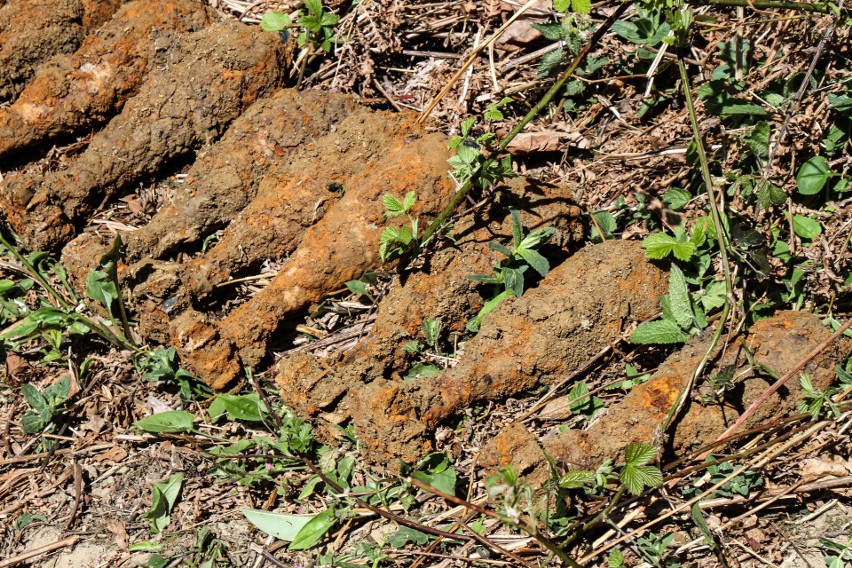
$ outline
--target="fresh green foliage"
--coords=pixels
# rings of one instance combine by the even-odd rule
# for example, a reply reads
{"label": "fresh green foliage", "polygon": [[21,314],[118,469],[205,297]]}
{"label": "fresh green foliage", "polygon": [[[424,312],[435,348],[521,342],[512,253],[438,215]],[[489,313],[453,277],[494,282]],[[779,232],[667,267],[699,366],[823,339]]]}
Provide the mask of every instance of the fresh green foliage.
{"label": "fresh green foliage", "polygon": [[833,398],[835,394],[852,385],[852,378],[845,374],[838,373],[842,381],[848,377],[847,381],[841,383],[841,388],[832,387],[822,390],[815,388],[808,374],[804,374],[800,377],[801,393],[802,399],[799,403],[798,408],[799,412],[810,414],[814,421],[823,416],[828,417],[839,418],[842,413],[840,408]]}
{"label": "fresh green foliage", "polygon": [[647,444],[631,443],[625,448],[625,462],[621,469],[619,476],[620,480],[629,492],[637,496],[646,488],[653,488],[662,484],[663,478],[661,471],[656,467],[647,464],[653,460],[657,451],[655,447]]}
{"label": "fresh green foliage", "polygon": [[171,520],[171,513],[181,492],[183,477],[183,473],[178,473],[171,476],[164,481],[153,484],[153,493],[151,506],[144,516],[149,522],[151,534],[158,534],[170,524]]}
{"label": "fresh green foliage", "polygon": [[418,219],[411,215],[411,210],[416,202],[416,195],[414,191],[409,191],[401,201],[391,194],[385,194],[382,199],[385,210],[385,217],[390,218],[407,215],[410,223],[410,227],[387,226],[380,235],[379,248],[380,257],[385,262],[404,253],[413,241],[417,240],[418,230]]}
{"label": "fresh green foliage", "polygon": [[511,165],[511,157],[507,155],[499,159],[486,158],[486,154],[491,155],[496,154],[496,136],[489,129],[492,122],[503,120],[503,113],[500,109],[512,101],[508,98],[504,98],[500,102],[488,105],[483,115],[483,122],[488,128],[474,136],[474,129],[477,125],[477,121],[473,118],[463,121],[460,128],[460,134],[451,138],[448,148],[457,152],[447,160],[453,170],[451,175],[459,186],[470,183],[475,187],[484,190],[491,188],[497,182],[514,176]]}
{"label": "fresh green foliage", "polygon": [[671,533],[664,536],[660,536],[654,533],[650,533],[645,537],[641,537],[636,540],[636,545],[642,557],[647,563],[656,568],[679,568],[681,565],[669,559],[666,551],[673,541],[675,534]]}
{"label": "fresh green foliage", "polygon": [[[755,470],[746,470],[725,483],[712,493],[712,496],[718,497],[731,498],[735,495],[747,497],[751,492],[764,486],[764,478]],[[704,476],[691,486],[686,488],[682,492],[684,497],[689,499],[703,492],[704,485],[715,485],[736,471],[737,466],[729,462],[724,462],[717,464],[712,463],[716,459],[712,456],[708,456],[705,461],[712,464],[708,466]]]}
{"label": "fresh green foliage", "polygon": [[489,242],[488,247],[507,257],[494,267],[494,275],[471,275],[469,279],[494,285],[496,289],[496,293],[467,325],[467,329],[472,332],[478,331],[484,316],[491,312],[505,299],[512,296],[521,297],[525,286],[524,274],[530,267],[542,277],[546,276],[550,269],[549,261],[536,250],[555,233],[555,229],[551,227],[538,228],[525,236],[519,211],[510,208],[512,222],[513,244],[511,249],[495,241]]}
{"label": "fresh green foliage", "polygon": [[157,347],[156,349],[138,352],[134,357],[134,364],[137,370],[142,373],[143,379],[154,382],[164,381],[177,383],[183,400],[190,400],[194,394],[206,397],[210,396],[210,390],[193,375],[179,366],[177,359],[177,354],[174,348]]}
{"label": "fresh green foliage", "polygon": [[261,422],[268,413],[257,392],[245,395],[239,395],[223,394],[217,395],[208,408],[208,416],[214,421],[226,415],[228,420],[239,420],[253,422]]}
{"label": "fresh green foliage", "polygon": [[703,313],[691,296],[688,290],[686,277],[678,265],[672,264],[669,276],[669,293],[663,297],[661,302],[663,315],[662,319],[649,322],[643,322],[631,333],[629,340],[634,343],[641,344],[668,344],[685,342],[691,333],[698,333],[707,325]]}
{"label": "fresh green foliage", "polygon": [[661,471],[656,466],[646,465],[656,456],[656,447],[647,444],[631,443],[625,450],[625,459],[616,478],[611,461],[604,462],[595,472],[579,469],[570,470],[559,479],[558,486],[567,489],[583,489],[593,494],[598,494],[609,483],[617,479],[626,490],[634,495],[638,495],[645,489],[659,486],[663,480]]}
{"label": "fresh green foliage", "polygon": [[597,397],[589,395],[589,389],[585,381],[580,381],[572,388],[568,395],[568,399],[571,400],[570,408],[573,414],[586,416],[590,418],[599,410],[605,407],[604,401]]}
{"label": "fresh green foliage", "polygon": [[370,292],[370,288],[378,285],[378,279],[376,274],[372,272],[368,272],[361,277],[360,279],[347,281],[345,284],[349,291],[354,294],[366,297],[371,303],[375,303],[376,299]]}
{"label": "fresh green foliage", "polygon": [[594,242],[601,242],[612,237],[617,228],[617,221],[614,216],[607,211],[597,211],[592,214],[593,221],[590,238]]}
{"label": "fresh green foliage", "polygon": [[825,537],[820,537],[820,548],[829,554],[824,557],[827,568],[843,568],[852,564],[852,538],[850,538],[844,543],[839,543],[831,540]]}
{"label": "fresh green foliage", "polygon": [[54,419],[63,412],[65,403],[68,399],[70,388],[70,380],[68,376],[63,376],[55,383],[40,391],[32,384],[26,383],[21,386],[21,391],[26,401],[34,409],[26,411],[21,419],[21,424],[24,431],[31,434],[38,433],[45,433],[56,429]]}
{"label": "fresh green foliage", "polygon": [[186,433],[194,430],[194,422],[195,418],[192,413],[185,411],[164,411],[144,418],[135,422],[135,426],[146,432],[153,433]]}
{"label": "fresh green foliage", "polygon": [[331,51],[332,46],[340,42],[335,33],[335,27],[338,23],[339,17],[323,7],[321,0],[304,0],[304,6],[307,12],[296,11],[290,14],[278,11],[269,11],[263,15],[260,26],[264,31],[277,32],[293,29],[298,29],[297,43],[299,47],[307,46],[314,50],[321,50],[327,53]]}
{"label": "fresh green foliage", "polygon": [[647,382],[651,376],[650,373],[640,373],[633,364],[627,363],[625,366],[625,373],[626,379],[622,381],[612,384],[606,387],[606,390],[613,390],[620,389],[625,391],[629,390],[635,386]]}
{"label": "fresh green foliage", "polygon": [[680,228],[676,231],[674,237],[665,233],[653,233],[644,239],[642,246],[646,251],[647,257],[651,259],[663,259],[671,255],[682,261],[689,261],[697,249],[704,243],[706,236],[705,231],[697,226],[691,235],[687,236],[684,230]]}
{"label": "fresh green foliage", "polygon": [[445,454],[436,452],[429,455],[421,460],[416,466],[416,470],[411,472],[410,476],[416,479],[447,494],[455,495],[456,475],[455,469],[451,467],[449,460]]}

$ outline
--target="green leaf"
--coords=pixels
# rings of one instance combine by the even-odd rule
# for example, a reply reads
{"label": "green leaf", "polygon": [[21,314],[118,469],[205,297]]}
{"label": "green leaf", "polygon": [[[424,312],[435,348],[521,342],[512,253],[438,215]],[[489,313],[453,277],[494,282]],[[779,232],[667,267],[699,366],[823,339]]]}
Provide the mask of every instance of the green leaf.
{"label": "green leaf", "polygon": [[546,258],[536,251],[528,248],[520,247],[517,252],[532,268],[542,276],[546,276],[550,270],[550,265]]}
{"label": "green leaf", "polygon": [[705,310],[708,310],[721,307],[725,304],[726,298],[726,291],[724,282],[713,281],[704,288],[704,294],[699,296],[699,301]]}
{"label": "green leaf", "polygon": [[407,213],[414,205],[416,202],[416,194],[414,190],[407,192],[403,200],[402,205],[403,211]]}
{"label": "green leaf", "polygon": [[559,23],[531,23],[532,27],[541,33],[544,38],[553,41],[562,41],[564,38],[564,27]]}
{"label": "green leaf", "polygon": [[116,284],[109,274],[105,272],[94,270],[88,276],[86,282],[86,290],[89,297],[98,302],[112,315],[112,308],[114,301],[118,298],[119,294]]}
{"label": "green leaf", "polygon": [[41,392],[33,385],[29,383],[24,383],[21,387],[21,392],[29,405],[36,410],[40,411],[48,408],[48,402]]}
{"label": "green leaf", "polygon": [[572,4],[572,0],[553,0],[553,10],[560,12],[567,12]]}
{"label": "green leaf", "polygon": [[382,198],[382,202],[385,209],[385,217],[387,218],[399,216],[405,214],[405,209],[403,203],[399,201],[396,197],[390,194],[385,194]]}
{"label": "green leaf", "polygon": [[544,227],[539,229],[538,229],[531,232],[521,240],[517,248],[522,249],[532,249],[536,248],[541,244],[549,239],[555,233],[555,229],[552,227]]}
{"label": "green leaf", "polygon": [[682,330],[675,321],[663,319],[654,321],[641,323],[631,334],[629,338],[630,342],[638,344],[672,344],[685,342],[689,339],[689,335]]}
{"label": "green leaf", "polygon": [[595,481],[595,473],[588,470],[579,469],[575,470],[570,470],[564,474],[557,484],[561,487],[568,489],[578,489],[587,486],[594,485]]}
{"label": "green leaf", "polygon": [[770,131],[770,126],[768,122],[762,121],[755,125],[751,132],[745,137],[745,141],[752,153],[757,157],[764,160],[768,155]]}
{"label": "green leaf", "polygon": [[803,195],[814,195],[819,193],[825,185],[827,181],[832,175],[826,159],[821,156],[814,156],[801,165],[796,176],[796,181],[799,193]]}
{"label": "green leaf", "polygon": [[346,282],[345,281],[345,285],[350,292],[357,295],[369,296],[366,285],[363,281],[359,280],[351,280]]}
{"label": "green leaf", "polygon": [[572,11],[578,14],[582,15],[586,15],[590,14],[591,10],[591,0],[571,0]]}
{"label": "green leaf", "polygon": [[168,526],[170,522],[170,514],[176,502],[181,490],[183,478],[183,474],[178,473],[171,476],[166,480],[162,482],[153,483],[153,491],[152,504],[150,508],[143,517],[149,520],[151,533],[156,534],[160,532]]}
{"label": "green leaf", "polygon": [[683,209],[689,203],[692,198],[692,196],[689,191],[679,188],[672,188],[667,191],[663,197],[663,202],[669,206],[673,210],[678,211]]}
{"label": "green leaf", "polygon": [[622,552],[617,549],[613,549],[610,553],[608,557],[608,568],[622,568],[624,565],[624,556]]}
{"label": "green leaf", "polygon": [[153,433],[178,433],[189,432],[193,430],[194,414],[184,411],[166,411],[146,417],[135,422],[135,425],[143,431]]}
{"label": "green leaf", "polygon": [[439,318],[426,318],[423,322],[421,327],[424,334],[426,343],[431,347],[434,347],[440,333],[442,323]]}
{"label": "green leaf", "polygon": [[289,550],[305,550],[317,544],[334,525],[336,521],[333,509],[327,509],[310,520],[298,533],[289,546]]}
{"label": "green leaf", "polygon": [[305,0],[304,5],[312,15],[319,17],[323,11],[322,4],[322,0]]}
{"label": "green leaf", "polygon": [[43,419],[42,414],[27,410],[21,418],[21,426],[25,433],[34,434],[42,432],[47,425],[47,422]]}
{"label": "green leaf", "polygon": [[778,186],[770,182],[765,182],[757,189],[757,197],[758,203],[761,209],[767,209],[772,205],[779,205],[784,203],[787,197],[786,193]]}
{"label": "green leaf", "polygon": [[670,270],[669,283],[669,305],[672,316],[682,330],[687,331],[691,328],[694,322],[694,317],[688,291],[686,279],[680,268],[673,263]]}
{"label": "green leaf", "polygon": [[427,534],[408,527],[401,527],[397,532],[393,534],[387,542],[387,545],[393,548],[401,548],[410,542],[421,546],[427,544],[431,537]]}
{"label": "green leaf", "polygon": [[642,245],[646,250],[647,257],[653,259],[661,259],[666,258],[669,254],[673,254],[678,259],[684,261],[688,261],[694,252],[696,247],[692,242],[678,239],[673,236],[663,233],[654,233],[645,238]]}
{"label": "green leaf", "polygon": [[795,233],[801,238],[810,240],[821,234],[822,230],[821,226],[818,221],[802,215],[797,214],[793,216],[793,228]]}
{"label": "green leaf", "polygon": [[520,212],[516,209],[510,207],[510,212],[512,223],[513,245],[515,249],[519,248],[523,239],[523,230]]}
{"label": "green leaf", "polygon": [[455,469],[448,467],[438,472],[415,471],[411,473],[412,477],[438,490],[451,495],[455,495],[456,476]]}
{"label": "green leaf", "polygon": [[[617,223],[615,217],[606,211],[598,211],[592,214],[595,222],[592,227],[591,236],[592,240],[605,240],[611,238],[617,227]],[[598,226],[603,234],[602,235],[598,233]]]}
{"label": "green leaf", "polygon": [[436,375],[440,372],[440,368],[434,365],[421,363],[418,363],[413,365],[404,378],[405,381],[411,381],[423,377],[428,377]]}
{"label": "green leaf", "polygon": [[848,95],[839,95],[829,94],[827,98],[833,109],[844,115],[852,116],[852,96]]}
{"label": "green leaf", "polygon": [[648,463],[655,457],[657,449],[653,445],[638,443],[630,443],[625,449],[625,462],[629,465],[643,465]]}
{"label": "green leaf", "polygon": [[44,389],[43,395],[50,407],[54,408],[64,403],[68,399],[68,395],[70,391],[70,380],[67,375],[63,375],[58,381]]}
{"label": "green leaf", "polygon": [[262,30],[274,32],[285,29],[292,24],[291,18],[285,13],[278,11],[269,11],[264,14],[261,21],[260,26]]}
{"label": "green leaf", "polygon": [[251,524],[263,532],[283,541],[291,541],[295,540],[300,531],[316,516],[312,515],[299,515],[279,513],[274,513],[262,510],[250,509],[241,509],[241,511]]}
{"label": "green leaf", "polygon": [[262,421],[263,414],[261,411],[261,405],[258,393],[252,393],[247,395],[239,395],[221,394],[216,397],[210,405],[208,409],[208,414],[214,420],[226,413],[229,420],[240,420],[257,422]]}
{"label": "green leaf", "polygon": [[645,487],[655,487],[662,484],[663,478],[661,471],[656,467],[645,465],[653,459],[656,453],[656,448],[650,444],[630,443],[625,450],[625,464],[620,473],[620,479],[631,494],[639,495]]}

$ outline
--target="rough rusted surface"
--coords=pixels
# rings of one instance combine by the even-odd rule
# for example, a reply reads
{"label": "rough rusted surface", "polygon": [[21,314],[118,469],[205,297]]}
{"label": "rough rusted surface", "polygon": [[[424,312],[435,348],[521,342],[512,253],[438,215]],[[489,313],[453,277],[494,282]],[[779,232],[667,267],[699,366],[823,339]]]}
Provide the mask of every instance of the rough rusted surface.
{"label": "rough rusted surface", "polygon": [[74,52],[83,40],[84,33],[82,25],[83,7],[80,0],[59,0],[48,2],[41,0],[12,0],[0,8],[0,102],[14,100],[39,64],[56,54]]}
{"label": "rough rusted surface", "polygon": [[[681,457],[716,440],[762,392],[775,381],[759,373],[754,373],[740,347],[744,345],[753,352],[755,363],[771,368],[779,377],[790,370],[813,349],[830,336],[831,332],[813,314],[789,311],[755,323],[746,336],[731,341],[727,350],[713,365],[717,370],[734,365],[737,387],[725,393],[725,399],[717,404],[701,400],[702,388],[697,389],[685,409],[685,414],[677,423],[668,450]],[[571,430],[551,436],[540,442],[544,452],[566,467],[594,469],[606,459],[618,459],[629,442],[653,443],[666,414],[707,349],[709,337],[704,336],[691,342],[668,359],[647,383],[634,387],[623,400],[609,407],[606,414],[585,431]],[[521,426],[503,432],[483,450],[480,461],[486,469],[510,463],[518,469],[536,472],[532,480],[543,483],[549,475],[546,461],[530,452],[519,454],[515,449],[518,436],[529,444],[529,436]],[[794,410],[802,397],[797,376],[762,404],[742,427],[747,429],[785,417]],[[835,379],[834,366],[848,354],[851,342],[842,339],[812,362],[805,369],[816,388],[824,389]]]}
{"label": "rough rusted surface", "polygon": [[67,169],[46,175],[20,174],[8,176],[0,188],[0,208],[25,245],[32,250],[55,250],[73,238],[79,224],[100,204],[131,184],[151,176],[176,160],[190,155],[201,146],[217,138],[250,104],[276,87],[287,62],[285,48],[274,36],[229,20],[172,41],[156,73],[151,74],[139,92],[105,128],[95,136],[86,151]]}
{"label": "rough rusted surface", "polygon": [[[254,203],[229,226],[225,239],[206,255],[188,265],[189,295],[202,297],[209,289],[210,277],[215,282],[226,275],[234,255],[215,251],[221,246],[226,253],[238,245],[250,255],[247,259],[286,254],[292,250],[272,284],[216,324],[218,333],[201,346],[191,337],[178,342],[177,330],[172,327],[173,340],[191,369],[203,369],[209,356],[208,348],[217,355],[227,348],[246,365],[256,365],[265,354],[266,342],[283,320],[340,287],[346,282],[380,266],[377,244],[379,234],[385,224],[381,196],[386,193],[401,194],[414,190],[419,198],[414,213],[425,222],[445,203],[454,187],[445,175],[447,152],[442,136],[425,134],[415,125],[413,116],[370,112],[360,108],[340,123],[329,135],[304,149],[294,160],[300,164],[298,174],[277,177],[272,194],[259,194]],[[207,378],[212,385],[224,385],[234,377],[223,373]],[[331,182],[343,184],[343,196],[329,190]],[[267,239],[257,238],[257,234],[275,236]],[[217,259],[219,270],[208,259]]]}
{"label": "rough rusted surface", "polygon": [[532,184],[524,178],[515,178],[498,191],[499,201],[473,215],[465,216],[454,225],[455,244],[431,255],[426,265],[407,275],[379,305],[375,324],[367,336],[351,350],[328,360],[297,352],[285,355],[278,365],[277,379],[284,401],[303,416],[316,417],[337,426],[350,418],[348,391],[362,389],[363,385],[378,379],[402,380],[401,376],[411,364],[410,356],[402,349],[406,342],[418,336],[422,322],[427,318],[439,318],[446,333],[460,332],[481,307],[484,290],[477,290],[481,286],[468,278],[473,274],[487,274],[503,256],[487,247],[490,241],[511,242],[511,221],[506,212],[509,206],[516,206],[521,212],[524,226],[531,230],[546,226],[558,228],[547,254],[555,263],[566,257],[566,249],[579,242],[585,234],[580,212],[564,189],[552,186]]}
{"label": "rough rusted surface", "polygon": [[[65,138],[98,128],[120,111],[125,101],[137,92],[151,64],[157,64],[154,51],[157,42],[168,44],[167,34],[199,30],[210,22],[210,15],[206,7],[197,0],[182,1],[168,0],[135,0],[124,5],[110,22],[86,37],[79,49],[72,55],[58,55],[40,67],[12,106],[0,110],[0,158],[20,153],[24,149],[60,137]],[[101,10],[94,14],[103,19],[118,2],[90,2]]]}
{"label": "rough rusted surface", "polygon": [[659,301],[666,288],[665,272],[646,261],[639,243],[611,241],[585,248],[552,271],[537,288],[529,291],[521,298],[505,302],[485,319],[478,335],[466,345],[462,361],[454,368],[430,377],[408,382],[378,379],[363,388],[349,390],[350,408],[359,438],[371,459],[389,462],[396,458],[411,461],[418,459],[427,445],[420,433],[430,431],[440,422],[474,402],[516,394],[539,385],[557,381],[567,372],[581,364],[620,334],[629,321],[651,317],[659,308]]}

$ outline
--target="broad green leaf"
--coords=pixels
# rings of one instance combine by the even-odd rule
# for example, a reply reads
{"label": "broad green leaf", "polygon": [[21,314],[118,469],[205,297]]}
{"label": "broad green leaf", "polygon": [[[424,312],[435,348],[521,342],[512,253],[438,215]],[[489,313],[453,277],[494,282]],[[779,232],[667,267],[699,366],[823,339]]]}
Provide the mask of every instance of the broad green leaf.
{"label": "broad green leaf", "polygon": [[411,473],[412,477],[434,488],[451,495],[455,495],[456,476],[455,469],[448,467],[440,471],[431,473],[424,471],[415,471]]}
{"label": "broad green leaf", "polygon": [[519,249],[533,249],[538,247],[542,243],[548,240],[555,233],[555,229],[552,227],[544,227],[539,229],[538,229],[531,232],[521,240],[518,246]]}
{"label": "broad green leaf", "polygon": [[406,212],[402,202],[394,196],[390,194],[385,194],[382,198],[382,202],[385,209],[385,217],[393,217],[402,215]]}
{"label": "broad green leaf", "polygon": [[423,378],[433,376],[440,372],[440,368],[434,365],[428,364],[418,363],[413,365],[404,378],[405,381],[411,381],[422,377]]}
{"label": "broad green leaf", "polygon": [[768,122],[762,121],[755,125],[751,132],[745,138],[746,143],[753,154],[760,159],[765,159],[768,155],[770,130],[770,126]]}
{"label": "broad green leaf", "polygon": [[638,344],[668,344],[683,343],[689,339],[689,335],[682,330],[675,321],[666,319],[642,323],[638,326],[629,337],[630,342]]}
{"label": "broad green leaf", "polygon": [[440,318],[426,318],[421,325],[422,330],[424,334],[426,343],[431,347],[434,347],[440,333],[442,323]]}
{"label": "broad green leaf", "polygon": [[559,23],[531,23],[532,27],[540,32],[544,38],[553,41],[559,41],[563,40],[564,32],[563,26]]}
{"label": "broad green leaf", "polygon": [[571,5],[572,0],[553,0],[553,9],[560,12],[567,12]]}
{"label": "broad green leaf", "polygon": [[578,489],[595,483],[595,473],[591,471],[579,469],[577,470],[570,470],[560,478],[558,485],[563,488],[570,489]]}
{"label": "broad green leaf", "polygon": [[813,195],[817,194],[821,191],[832,174],[826,159],[822,156],[814,156],[802,164],[799,169],[796,176],[796,181],[799,193],[803,195]]}
{"label": "broad green leaf", "polygon": [[801,238],[810,240],[821,234],[822,230],[821,226],[818,221],[802,215],[797,214],[793,216],[793,228],[796,234]]}
{"label": "broad green leaf", "polygon": [[685,276],[681,270],[677,265],[672,264],[670,271],[669,282],[669,290],[668,294],[670,310],[673,318],[681,329],[688,331],[692,326],[694,322],[694,318]]}
{"label": "broad green leaf", "polygon": [[726,299],[726,294],[724,282],[713,281],[704,288],[704,294],[699,296],[698,300],[706,310],[722,307],[725,303]]}
{"label": "broad green leaf", "polygon": [[305,8],[307,8],[310,13],[316,16],[321,15],[323,11],[322,4],[322,0],[305,0],[304,3]]}
{"label": "broad green leaf", "polygon": [[345,285],[350,292],[354,294],[367,296],[369,295],[365,283],[360,280],[351,280],[346,282],[345,281]]}
{"label": "broad green leaf", "polygon": [[624,565],[624,556],[622,552],[618,549],[613,549],[608,556],[608,568],[622,568]]}
{"label": "broad green leaf", "polygon": [[591,0],[571,0],[572,11],[578,14],[582,15],[586,15],[590,14],[591,10]]}
{"label": "broad green leaf", "polygon": [[70,379],[67,375],[63,375],[57,382],[45,388],[43,394],[49,406],[54,407],[59,406],[67,400],[71,384]]}
{"label": "broad green leaf", "polygon": [[471,146],[464,142],[456,148],[456,157],[464,163],[468,165],[473,164],[480,155],[478,147]]}
{"label": "broad green leaf", "polygon": [[763,209],[767,209],[772,205],[779,205],[785,202],[787,197],[786,193],[778,186],[770,182],[765,182],[757,189],[757,198],[759,206]]}
{"label": "broad green leaf", "polygon": [[41,413],[32,412],[27,410],[21,418],[21,426],[25,433],[33,434],[42,432],[47,425],[47,423],[42,417]]}
{"label": "broad green leaf", "polygon": [[407,192],[403,200],[402,205],[403,210],[407,213],[414,205],[416,202],[416,194],[414,190]]}
{"label": "broad green leaf", "polygon": [[106,273],[98,270],[95,270],[89,273],[86,282],[86,290],[89,297],[99,303],[112,315],[112,309],[114,301],[118,298],[119,293],[116,284],[110,276]]}
{"label": "broad green leaf", "polygon": [[431,537],[427,534],[408,527],[401,527],[397,532],[393,534],[387,542],[387,545],[393,548],[401,548],[410,542],[421,546],[428,543]]}
{"label": "broad green leaf", "polygon": [[685,240],[681,241],[673,236],[663,233],[653,233],[643,240],[642,247],[646,249],[646,254],[648,258],[655,259],[661,259],[666,258],[669,254],[673,254],[677,259],[684,261],[688,261],[694,253],[696,247],[693,243]]}
{"label": "broad green leaf", "polygon": [[679,188],[672,188],[667,191],[663,197],[663,202],[669,206],[673,210],[678,211],[684,208],[692,198],[692,195],[687,190]]}
{"label": "broad green leaf", "polygon": [[33,385],[29,383],[24,383],[21,387],[21,392],[29,405],[36,410],[40,411],[48,408],[48,402],[41,392]]}
{"label": "broad green leaf", "polygon": [[662,484],[663,476],[658,468],[651,466],[638,466],[626,465],[620,473],[620,479],[631,494],[638,495],[642,492],[644,488],[656,487]]}
{"label": "broad green leaf", "polygon": [[655,457],[657,449],[653,445],[638,443],[630,443],[625,449],[625,463],[629,465],[643,465],[648,463]]}
{"label": "broad green leaf", "polygon": [[[606,211],[598,211],[592,214],[595,222],[593,224],[591,234],[591,239],[596,239],[605,240],[611,237],[617,227],[617,222],[613,215]],[[602,235],[598,233],[598,226],[603,234]]]}
{"label": "broad green leaf", "polygon": [[170,514],[176,502],[181,490],[183,478],[183,474],[179,473],[170,476],[166,481],[154,483],[153,488],[152,504],[149,510],[145,513],[144,518],[148,519],[150,524],[150,533],[155,534],[160,532],[168,526],[170,522]]}
{"label": "broad green leaf", "polygon": [[279,513],[275,513],[262,510],[250,509],[241,509],[241,511],[251,524],[263,532],[283,541],[293,541],[299,533],[315,516],[313,515],[299,515]]}
{"label": "broad green leaf", "polygon": [[848,95],[842,95],[828,94],[828,101],[833,108],[840,113],[848,116],[852,116],[852,96]]}
{"label": "broad green leaf", "polygon": [[278,11],[268,11],[263,16],[260,25],[261,29],[265,31],[271,31],[273,32],[283,30],[292,24],[291,18],[285,13]]}
{"label": "broad green leaf", "polygon": [[252,393],[247,395],[238,395],[222,394],[217,396],[210,405],[208,409],[208,414],[212,419],[216,419],[226,413],[229,420],[236,420],[253,421],[258,422],[262,420],[261,404],[257,393]]}
{"label": "broad green leaf", "polygon": [[492,250],[494,250],[503,254],[509,258],[513,258],[513,253],[508,248],[501,244],[495,241],[490,241],[487,246]]}
{"label": "broad green leaf", "polygon": [[532,268],[542,276],[546,276],[550,270],[550,265],[546,258],[533,249],[521,247],[516,251]]}
{"label": "broad green leaf", "polygon": [[336,521],[333,509],[327,509],[310,520],[298,533],[289,546],[289,550],[305,550],[317,544],[334,525]]}
{"label": "broad green leaf", "polygon": [[151,433],[176,433],[189,432],[193,430],[194,414],[184,411],[166,411],[146,417],[137,421],[135,425],[142,430]]}

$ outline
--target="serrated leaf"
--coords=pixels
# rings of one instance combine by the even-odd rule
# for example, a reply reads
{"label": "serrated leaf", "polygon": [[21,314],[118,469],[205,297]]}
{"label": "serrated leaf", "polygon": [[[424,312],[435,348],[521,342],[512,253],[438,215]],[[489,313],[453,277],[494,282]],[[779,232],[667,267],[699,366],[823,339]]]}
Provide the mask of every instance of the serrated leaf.
{"label": "serrated leaf", "polygon": [[687,190],[679,188],[672,188],[667,191],[663,197],[663,202],[669,206],[673,210],[678,211],[684,208],[692,198],[692,196]]}
{"label": "serrated leaf", "polygon": [[112,308],[114,301],[118,298],[119,292],[115,283],[107,273],[97,270],[95,270],[89,273],[86,282],[86,290],[89,297],[99,303],[112,315]]}
{"label": "serrated leaf", "polygon": [[151,433],[181,433],[193,431],[194,414],[184,411],[166,411],[146,417],[135,422],[135,425],[143,431]]}
{"label": "serrated leaf", "polygon": [[818,236],[822,232],[822,228],[818,221],[805,216],[797,214],[793,216],[793,228],[795,233],[801,238],[811,240]]}
{"label": "serrated leaf", "polygon": [[786,200],[786,193],[781,188],[774,184],[769,182],[765,182],[757,189],[757,196],[758,204],[761,209],[767,209],[772,205],[778,205],[783,204]]}
{"label": "serrated leaf", "polygon": [[537,70],[537,78],[542,79],[553,75],[561,65],[564,58],[564,52],[562,48],[546,53],[540,60]]}
{"label": "serrated leaf", "polygon": [[33,434],[42,432],[47,425],[47,422],[42,418],[41,413],[32,412],[27,410],[21,418],[21,426],[25,433]]}
{"label": "serrated leaf", "polygon": [[821,191],[832,174],[827,161],[823,156],[814,156],[802,164],[797,172],[796,179],[797,187],[800,194],[805,195],[813,195],[817,194]]}
{"label": "serrated leaf", "polygon": [[689,337],[678,325],[675,321],[666,319],[648,322],[644,322],[637,327],[629,337],[629,341],[636,344],[669,344],[682,343],[687,341]]}
{"label": "serrated leaf", "polygon": [[563,39],[564,29],[560,23],[531,23],[532,27],[541,33],[544,38],[553,41],[560,41]]}
{"label": "serrated leaf", "polygon": [[570,489],[578,489],[595,483],[595,473],[591,471],[579,469],[577,470],[570,470],[560,478],[558,485],[563,488]]}
{"label": "serrated leaf", "polygon": [[663,259],[672,254],[678,259],[684,261],[688,261],[692,256],[696,248],[693,243],[685,240],[680,240],[670,235],[663,233],[654,233],[645,238],[641,246],[645,248],[647,257],[653,259]]}
{"label": "serrated leaf", "polygon": [[682,330],[688,331],[692,327],[694,320],[686,279],[680,268],[676,265],[672,264],[669,277],[669,290],[668,294],[670,310],[673,318]]}
{"label": "serrated leaf", "polygon": [[721,307],[725,304],[726,296],[725,286],[724,282],[719,282],[713,281],[704,288],[704,295],[699,296],[699,300],[705,310],[708,310]]}
{"label": "serrated leaf", "polygon": [[591,0],[571,0],[572,11],[578,14],[582,15],[586,15],[590,14],[591,10]]}
{"label": "serrated leaf", "polygon": [[755,125],[751,132],[745,138],[746,143],[753,154],[760,159],[765,159],[768,155],[770,131],[770,126],[768,122],[762,121]]}
{"label": "serrated leaf", "polygon": [[241,511],[250,523],[263,532],[283,541],[293,541],[299,533],[315,516],[313,515],[299,515],[279,513],[275,513],[262,510],[250,509],[241,509]]}
{"label": "serrated leaf", "polygon": [[424,334],[426,343],[431,347],[434,347],[440,333],[442,323],[439,318],[427,318],[422,322],[421,328]]}
{"label": "serrated leaf", "polygon": [[406,213],[413,207],[416,202],[416,194],[413,190],[406,193],[405,197],[403,198],[402,207]]}
{"label": "serrated leaf", "polygon": [[404,214],[405,210],[402,202],[394,196],[390,194],[385,194],[382,198],[383,206],[385,210],[384,216],[388,218],[399,216]]}
{"label": "serrated leaf", "polygon": [[289,550],[305,550],[317,544],[334,525],[336,521],[333,509],[327,509],[310,520],[297,534],[289,546]]}
{"label": "serrated leaf", "polygon": [[631,494],[638,495],[646,488],[656,487],[662,484],[663,480],[663,476],[660,470],[653,466],[638,466],[626,465],[620,473],[620,479]]}
{"label": "serrated leaf", "polygon": [[652,444],[632,443],[625,448],[625,463],[629,465],[643,465],[648,463],[655,457],[657,450]]}
{"label": "serrated leaf", "polygon": [[553,9],[560,12],[567,12],[571,4],[571,0],[553,0]]}

